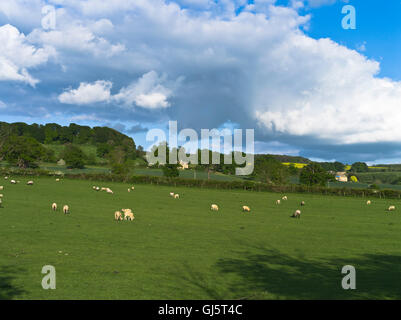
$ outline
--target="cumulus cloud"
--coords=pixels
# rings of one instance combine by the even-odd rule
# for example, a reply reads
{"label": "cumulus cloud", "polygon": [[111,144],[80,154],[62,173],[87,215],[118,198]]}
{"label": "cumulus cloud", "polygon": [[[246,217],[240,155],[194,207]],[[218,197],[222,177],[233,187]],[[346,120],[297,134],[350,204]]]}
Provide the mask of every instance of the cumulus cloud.
{"label": "cumulus cloud", "polygon": [[58,100],[62,103],[67,104],[71,104],[82,105],[91,104],[99,102],[104,102],[109,100],[111,96],[110,92],[112,87],[112,82],[99,80],[93,83],[81,83],[77,89],[70,89],[66,91],[59,95]]}
{"label": "cumulus cloud", "polygon": [[42,48],[31,45],[27,40],[24,34],[20,33],[18,29],[8,24],[0,27],[0,81],[18,81],[27,83],[34,87],[40,80],[33,78],[28,71],[29,68],[34,68],[47,62],[49,58],[56,52],[50,47],[46,47]]}
{"label": "cumulus cloud", "polygon": [[172,90],[171,90],[163,85],[166,81],[166,76],[160,76],[154,71],[150,71],[142,76],[138,81],[133,83],[129,86],[121,89],[119,93],[113,97],[117,101],[129,106],[136,106],[148,109],[157,109],[170,107],[170,104],[167,99],[172,96]]}

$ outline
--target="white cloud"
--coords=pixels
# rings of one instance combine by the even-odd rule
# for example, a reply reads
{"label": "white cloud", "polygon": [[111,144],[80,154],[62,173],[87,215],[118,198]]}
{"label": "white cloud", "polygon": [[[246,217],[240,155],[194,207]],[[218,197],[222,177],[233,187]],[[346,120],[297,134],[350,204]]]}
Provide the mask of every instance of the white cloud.
{"label": "white cloud", "polygon": [[172,96],[172,90],[171,90],[163,85],[166,81],[166,76],[160,76],[154,71],[150,71],[142,76],[138,81],[125,88],[122,88],[118,94],[114,96],[115,100],[130,106],[136,105],[136,106],[148,109],[168,108],[170,104],[167,99]]}
{"label": "white cloud", "polygon": [[50,47],[38,48],[30,44],[27,40],[24,34],[20,33],[18,29],[10,25],[5,25],[0,27],[0,81],[18,81],[25,82],[34,87],[39,81],[30,75],[27,69],[39,66],[47,62],[49,58],[55,54],[55,51]]}
{"label": "white cloud", "polygon": [[6,104],[2,101],[0,99],[0,109],[6,109]]}
{"label": "white cloud", "polygon": [[59,95],[58,100],[62,103],[67,104],[71,104],[82,105],[91,104],[99,102],[104,102],[109,100],[111,96],[110,91],[111,91],[112,83],[108,81],[99,80],[93,83],[80,83],[79,89],[70,89]]}

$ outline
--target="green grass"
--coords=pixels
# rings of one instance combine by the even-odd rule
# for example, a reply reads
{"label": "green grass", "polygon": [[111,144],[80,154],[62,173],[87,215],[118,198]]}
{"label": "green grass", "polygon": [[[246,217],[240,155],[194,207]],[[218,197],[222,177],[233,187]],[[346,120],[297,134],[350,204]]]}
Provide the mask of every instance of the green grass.
{"label": "green grass", "polygon": [[[127,193],[128,185],[117,183],[95,183],[86,181],[64,180],[58,183],[49,178],[35,179],[35,186],[25,186],[26,179],[21,178],[21,184],[13,185],[2,179],[4,208],[0,208],[0,299],[358,299],[401,299],[401,212],[386,213],[385,208],[392,203],[400,209],[401,201],[372,199],[372,206],[365,206],[366,199],[288,194],[289,200],[276,207],[275,202],[280,194],[136,185],[135,192]],[[357,290],[344,291],[341,287],[341,267],[349,264],[355,266],[357,273]],[[41,270],[44,265],[55,265],[57,276],[57,290],[43,290],[41,286],[42,277]],[[136,218],[134,222],[117,222],[113,220],[114,211],[125,207],[132,208]],[[72,210],[69,216],[52,212],[50,208],[52,202],[57,202],[60,207],[67,203]],[[307,205],[302,207],[302,219],[289,218],[302,199]],[[92,185],[107,186],[113,189],[114,195],[92,191]],[[217,214],[209,211],[213,202],[221,207]],[[241,213],[241,205],[251,206],[252,213]],[[181,199],[175,200],[168,196],[172,191],[180,194]]]}

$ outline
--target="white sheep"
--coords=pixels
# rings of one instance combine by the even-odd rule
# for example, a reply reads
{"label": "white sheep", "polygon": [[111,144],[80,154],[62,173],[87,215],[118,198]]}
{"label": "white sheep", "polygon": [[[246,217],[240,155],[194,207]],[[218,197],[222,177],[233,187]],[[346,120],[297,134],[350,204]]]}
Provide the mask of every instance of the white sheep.
{"label": "white sheep", "polygon": [[18,183],[14,180],[11,180],[10,182],[11,184],[15,184]]}
{"label": "white sheep", "polygon": [[395,206],[394,205],[390,205],[392,206],[389,206],[388,211],[394,211],[395,210]]}
{"label": "white sheep", "polygon": [[219,209],[218,205],[214,204],[211,205],[211,210],[214,211],[219,211]]}
{"label": "white sheep", "polygon": [[282,199],[283,200],[288,200],[287,196],[283,196]]}
{"label": "white sheep", "polygon": [[174,199],[179,199],[180,198],[179,194],[175,194],[174,197]]}
{"label": "white sheep", "polygon": [[33,185],[35,183],[33,181],[29,181],[28,180],[27,185]]}
{"label": "white sheep", "polygon": [[130,188],[133,190],[135,190],[135,187],[133,186]]}
{"label": "white sheep", "polygon": [[4,186],[0,186],[0,189],[1,191],[4,190]]}
{"label": "white sheep", "polygon": [[0,198],[3,198],[4,197],[3,194],[0,194]]}
{"label": "white sheep", "polygon": [[242,209],[245,213],[246,210],[246,212],[250,212],[251,211],[249,207],[247,206],[243,206]]}
{"label": "white sheep", "polygon": [[57,205],[58,204],[54,203],[52,205],[52,210],[55,211],[57,210]]}
{"label": "white sheep", "polygon": [[281,204],[281,200],[277,200],[276,203],[277,205]]}
{"label": "white sheep", "polygon": [[65,214],[69,214],[70,213],[69,206],[68,205],[64,205],[63,209],[63,213]]}
{"label": "white sheep", "polygon": [[300,203],[301,206],[305,206],[305,201],[301,201],[301,205]]}
{"label": "white sheep", "polygon": [[129,189],[128,187],[128,193],[132,192],[131,191],[130,187]]}
{"label": "white sheep", "polygon": [[61,180],[58,178],[54,181],[59,182]]}
{"label": "white sheep", "polygon": [[110,194],[113,194],[113,191],[111,189],[107,188],[106,192]]}
{"label": "white sheep", "polygon": [[301,214],[301,211],[300,210],[296,210],[292,216],[292,217],[296,218],[300,218]]}
{"label": "white sheep", "polygon": [[122,215],[123,214],[119,211],[116,211],[115,214],[115,220],[119,221],[123,220]]}
{"label": "white sheep", "polygon": [[132,220],[130,221],[134,220],[134,215],[131,209],[122,209],[122,210],[124,214],[124,220]]}
{"label": "white sheep", "polygon": [[366,203],[367,205],[371,205],[371,201],[369,199]]}
{"label": "white sheep", "polygon": [[174,192],[170,192],[170,196],[173,197],[174,197],[175,193]]}

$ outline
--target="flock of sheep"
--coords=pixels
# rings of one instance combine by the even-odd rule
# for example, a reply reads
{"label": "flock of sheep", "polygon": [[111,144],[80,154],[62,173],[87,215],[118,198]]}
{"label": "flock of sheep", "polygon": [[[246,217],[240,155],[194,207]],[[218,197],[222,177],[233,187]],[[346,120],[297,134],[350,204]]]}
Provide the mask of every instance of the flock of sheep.
{"label": "flock of sheep", "polygon": [[[132,221],[135,219],[132,209],[121,209],[121,211],[116,211],[114,214],[114,219],[117,221],[127,220]],[[92,186],[93,190],[98,191],[104,191],[109,194],[114,194],[112,190],[108,187],[104,187]],[[301,210],[297,209],[292,215],[291,217],[300,218],[301,214]],[[64,214],[70,214],[70,209],[68,205],[64,205],[62,209]],[[276,201],[276,205],[280,205],[282,201],[288,201],[288,196],[283,196],[282,198]],[[211,204],[211,211],[219,211],[219,206],[216,204]],[[250,207],[245,205],[241,207],[243,212],[251,212]],[[179,199],[180,195],[170,191],[170,196],[175,199]],[[57,203],[52,203],[51,208],[53,211],[57,211],[58,207]],[[387,211],[395,211],[395,205],[390,205],[387,209]],[[0,208],[3,204],[3,194],[0,194]],[[10,184],[16,184],[20,183],[20,181],[10,180]],[[28,181],[27,185],[31,186],[34,185],[34,181]],[[135,190],[135,186],[131,186],[133,187],[128,188],[128,192]],[[366,205],[371,205],[372,201],[367,199]],[[301,201],[300,205],[305,207],[305,202]],[[0,186],[0,191],[4,191],[4,186]],[[56,179],[56,183],[60,181],[60,179]],[[5,180],[8,180],[8,177],[5,177]]]}

